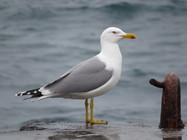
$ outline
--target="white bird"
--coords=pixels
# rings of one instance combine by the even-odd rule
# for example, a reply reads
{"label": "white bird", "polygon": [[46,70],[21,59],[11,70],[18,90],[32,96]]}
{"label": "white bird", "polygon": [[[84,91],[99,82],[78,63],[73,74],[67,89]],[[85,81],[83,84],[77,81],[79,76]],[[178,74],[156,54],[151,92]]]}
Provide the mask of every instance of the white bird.
{"label": "white bird", "polygon": [[[106,93],[114,87],[120,79],[122,66],[122,56],[118,44],[119,40],[126,38],[135,39],[136,35],[124,32],[120,29],[115,27],[109,27],[103,31],[100,37],[101,49],[100,53],[93,57],[87,60],[80,63],[69,70],[58,79],[53,82],[46,85],[40,88],[35,89],[22,92],[16,94],[16,96],[31,95],[31,97],[25,99],[35,98],[39,100],[47,98],[60,98],[81,99],[85,99],[86,123],[95,124],[107,124],[107,121],[98,121],[94,120],[93,110],[94,106],[94,102],[93,98],[102,95]],[[91,99],[90,104],[90,114],[89,116],[88,105],[89,107],[88,99]]]}

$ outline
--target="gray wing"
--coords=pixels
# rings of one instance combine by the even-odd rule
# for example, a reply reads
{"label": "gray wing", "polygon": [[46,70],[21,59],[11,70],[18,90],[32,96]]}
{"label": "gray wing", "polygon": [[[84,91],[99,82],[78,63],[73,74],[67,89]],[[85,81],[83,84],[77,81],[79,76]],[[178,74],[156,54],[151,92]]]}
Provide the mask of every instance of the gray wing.
{"label": "gray wing", "polygon": [[112,69],[111,71],[106,69],[106,65],[96,57],[94,57],[92,58],[87,60],[74,67],[68,71],[61,77],[60,78],[44,87],[44,88],[48,90],[52,93],[70,93],[83,92],[87,92],[96,89],[101,86],[105,84],[112,76]]}

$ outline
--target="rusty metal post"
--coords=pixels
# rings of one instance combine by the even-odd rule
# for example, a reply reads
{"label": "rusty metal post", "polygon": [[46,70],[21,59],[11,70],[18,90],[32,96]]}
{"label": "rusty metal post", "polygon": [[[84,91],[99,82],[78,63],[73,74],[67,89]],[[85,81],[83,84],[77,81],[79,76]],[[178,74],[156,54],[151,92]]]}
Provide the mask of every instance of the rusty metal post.
{"label": "rusty metal post", "polygon": [[162,82],[160,82],[154,79],[151,79],[149,82],[150,84],[159,88],[163,88],[162,99],[161,112],[160,119],[160,123],[159,127],[162,128],[184,128],[184,124],[182,120],[181,119],[181,101],[180,84],[180,80],[177,75],[171,73],[166,76],[164,81]]}

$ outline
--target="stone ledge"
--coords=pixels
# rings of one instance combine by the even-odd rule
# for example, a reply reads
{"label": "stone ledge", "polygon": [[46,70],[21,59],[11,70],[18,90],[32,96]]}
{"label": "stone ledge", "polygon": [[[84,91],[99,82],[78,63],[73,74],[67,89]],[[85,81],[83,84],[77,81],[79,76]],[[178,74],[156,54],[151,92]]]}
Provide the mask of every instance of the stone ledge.
{"label": "stone ledge", "polygon": [[158,124],[152,124],[130,123],[110,123],[107,125],[94,125],[92,126],[88,125],[88,126],[83,122],[73,122],[75,123],[69,122],[36,122],[34,123],[30,123],[21,127],[20,131],[14,132],[0,132],[0,139],[13,140],[17,139],[22,140],[34,140],[38,139],[43,140],[59,140],[66,139],[71,140],[69,139],[76,140],[90,140],[94,139],[101,140],[152,140],[171,140],[169,139],[176,140],[187,139],[187,129],[175,130],[168,130],[166,129],[162,130],[158,128]]}

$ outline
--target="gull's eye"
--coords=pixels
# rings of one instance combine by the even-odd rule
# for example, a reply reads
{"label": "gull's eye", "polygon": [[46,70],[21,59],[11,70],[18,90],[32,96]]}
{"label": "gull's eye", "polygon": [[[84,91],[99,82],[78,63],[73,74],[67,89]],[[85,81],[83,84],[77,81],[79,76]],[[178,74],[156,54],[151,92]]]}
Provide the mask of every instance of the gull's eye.
{"label": "gull's eye", "polygon": [[113,35],[114,34],[118,33],[116,31],[112,31]]}

